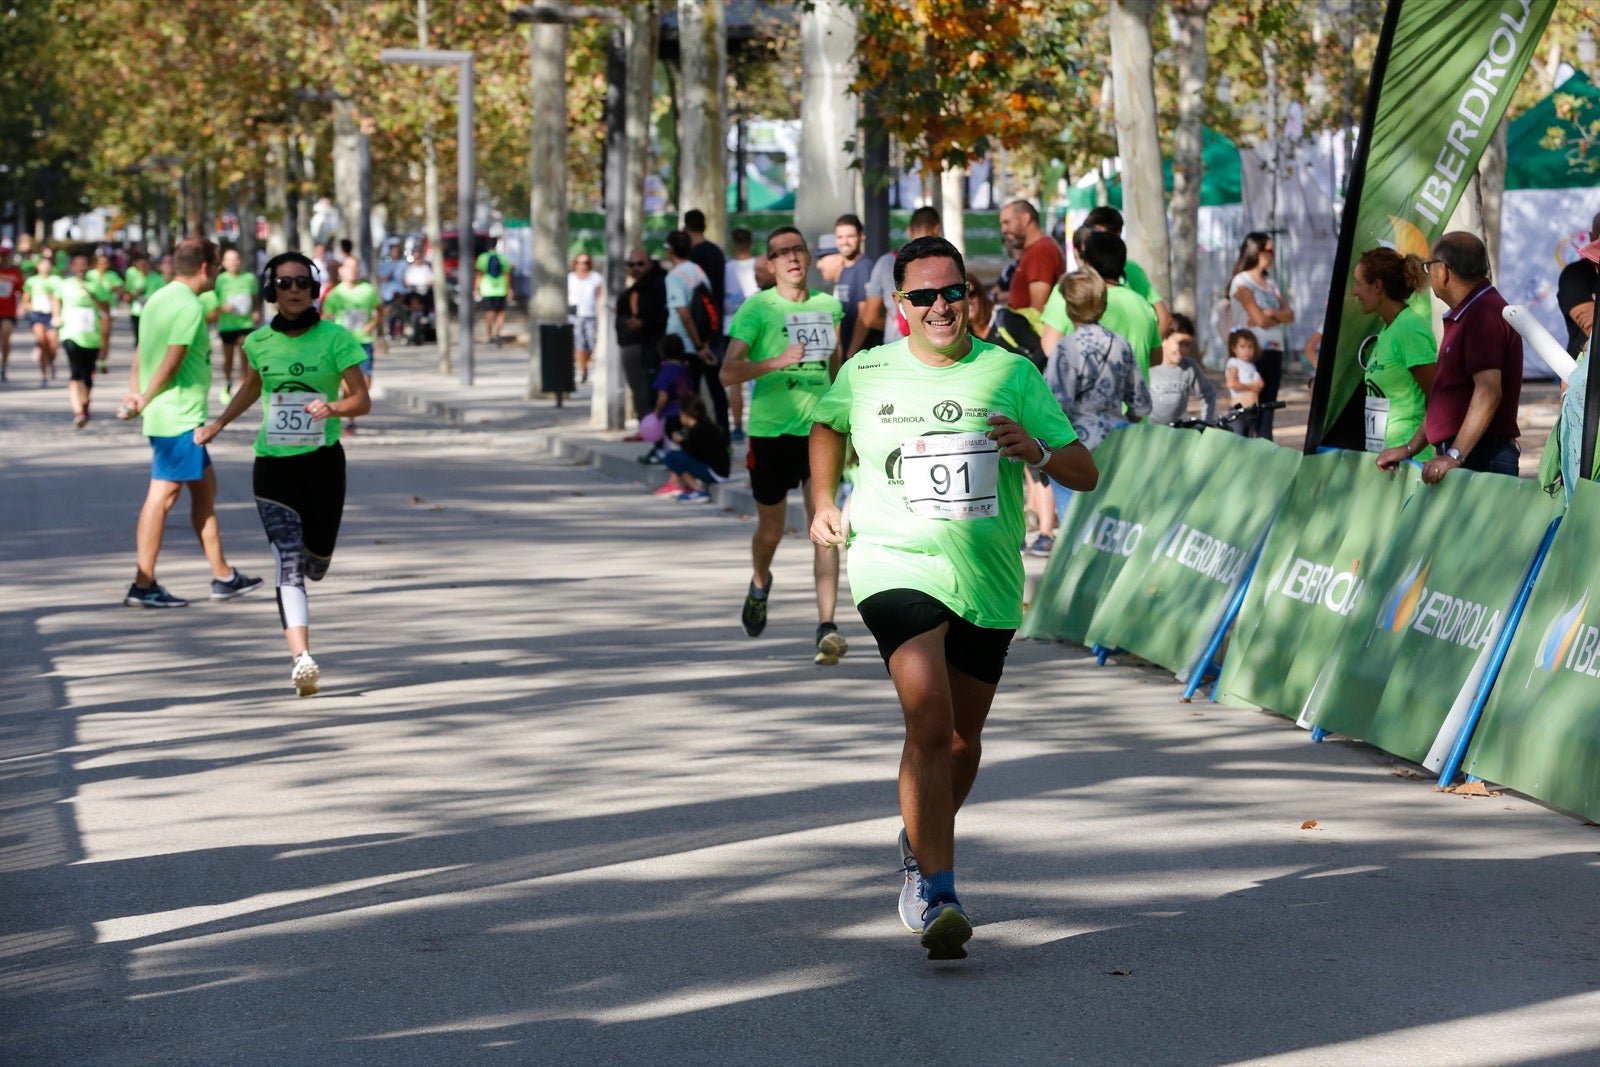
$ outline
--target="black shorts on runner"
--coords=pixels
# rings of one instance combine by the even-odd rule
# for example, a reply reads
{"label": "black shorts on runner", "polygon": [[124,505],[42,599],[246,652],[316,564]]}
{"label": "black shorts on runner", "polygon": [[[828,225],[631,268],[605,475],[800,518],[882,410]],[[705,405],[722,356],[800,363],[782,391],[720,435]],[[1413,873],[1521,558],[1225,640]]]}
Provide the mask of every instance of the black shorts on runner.
{"label": "black shorts on runner", "polygon": [[773,437],[748,437],[747,461],[752,493],[757,504],[769,506],[783,503],[789,491],[800,487],[810,478],[809,459],[809,436],[781,435]]}
{"label": "black shorts on runner", "polygon": [[251,327],[252,328],[224,330],[218,332],[223,344],[228,345],[237,345],[255,329]]}
{"label": "black shorts on runner", "polygon": [[506,304],[506,297],[502,296],[493,296],[491,297],[481,297],[478,302],[479,309],[486,311],[495,311],[500,312],[505,310]]}
{"label": "black shorts on runner", "polygon": [[71,341],[63,341],[63,348],[68,359],[70,380],[81,383],[89,388],[93,388],[93,379],[100,352],[100,348],[84,348]]}
{"label": "black shorts on runner", "polygon": [[875,638],[886,667],[893,652],[906,642],[947,623],[949,627],[944,641],[946,663],[982,682],[993,685],[999,683],[1014,630],[980,627],[962,618],[936,598],[914,589],[890,589],[870,596],[857,606],[862,619]]}

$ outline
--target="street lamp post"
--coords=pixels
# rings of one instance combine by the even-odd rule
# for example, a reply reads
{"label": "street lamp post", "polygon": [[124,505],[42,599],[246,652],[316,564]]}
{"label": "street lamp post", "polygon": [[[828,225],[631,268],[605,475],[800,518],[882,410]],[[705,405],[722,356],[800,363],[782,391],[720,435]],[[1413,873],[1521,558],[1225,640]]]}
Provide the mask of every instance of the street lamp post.
{"label": "street lamp post", "polygon": [[475,177],[474,106],[474,53],[469,51],[406,49],[383,49],[379,55],[383,62],[424,66],[454,66],[458,68],[458,322],[458,355],[460,382],[472,386],[474,377],[473,325],[474,297],[471,272],[475,269],[474,213]]}

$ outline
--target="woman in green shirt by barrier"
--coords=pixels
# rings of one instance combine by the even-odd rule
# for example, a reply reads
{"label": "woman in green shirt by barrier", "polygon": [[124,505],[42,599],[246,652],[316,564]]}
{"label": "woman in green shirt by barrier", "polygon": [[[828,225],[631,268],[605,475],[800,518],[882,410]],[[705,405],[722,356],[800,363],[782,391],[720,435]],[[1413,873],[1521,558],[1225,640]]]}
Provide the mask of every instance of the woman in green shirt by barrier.
{"label": "woman in green shirt by barrier", "polygon": [[[1392,249],[1379,247],[1363,253],[1356,264],[1352,293],[1364,313],[1379,315],[1385,325],[1376,336],[1363,343],[1366,449],[1373,452],[1408,444],[1424,422],[1427,397],[1432,388],[1438,349],[1430,325],[1408,302],[1426,289],[1426,272],[1416,256],[1405,256]],[[1416,458],[1424,461],[1432,456],[1432,448],[1425,448]]]}

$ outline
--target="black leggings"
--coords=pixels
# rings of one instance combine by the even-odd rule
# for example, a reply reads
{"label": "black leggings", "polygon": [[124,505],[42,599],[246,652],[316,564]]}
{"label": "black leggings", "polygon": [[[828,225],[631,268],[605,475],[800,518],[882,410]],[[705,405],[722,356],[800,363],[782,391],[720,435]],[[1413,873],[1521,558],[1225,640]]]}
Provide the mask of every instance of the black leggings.
{"label": "black leggings", "polygon": [[[341,445],[337,443],[311,452],[282,457],[258,456],[255,460],[252,480],[258,511],[277,562],[276,588],[282,625],[304,625],[304,581],[318,581],[328,572],[341,523],[346,487],[345,456]],[[292,603],[285,604],[285,588]]]}
{"label": "black leggings", "polygon": [[[1263,387],[1257,399],[1263,405],[1277,401],[1284,373],[1284,354],[1281,348],[1265,348],[1258,353],[1256,364],[1263,381]],[[1257,435],[1270,441],[1273,437],[1275,410],[1262,409],[1257,422]]]}

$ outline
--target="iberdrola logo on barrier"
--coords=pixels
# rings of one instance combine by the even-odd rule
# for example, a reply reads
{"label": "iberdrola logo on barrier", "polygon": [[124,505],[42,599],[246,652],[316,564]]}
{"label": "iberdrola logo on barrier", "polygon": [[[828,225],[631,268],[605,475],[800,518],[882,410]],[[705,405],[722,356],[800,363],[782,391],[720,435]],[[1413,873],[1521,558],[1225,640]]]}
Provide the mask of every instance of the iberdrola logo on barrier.
{"label": "iberdrola logo on barrier", "polygon": [[1410,630],[1444,642],[1478,650],[1489,644],[1498,632],[1502,613],[1481,603],[1464,599],[1443,591],[1428,588],[1427,583],[1432,563],[1431,558],[1416,562],[1391,589],[1382,603],[1376,624],[1378,629],[1400,634]]}
{"label": "iberdrola logo on barrier", "polygon": [[1415,563],[1410,570],[1392,589],[1385,600],[1379,614],[1379,626],[1395,633],[1402,632],[1410,622],[1423,595],[1426,591],[1426,580],[1431,567],[1431,559]]}
{"label": "iberdrola logo on barrier", "polygon": [[[1595,658],[1594,647],[1600,639],[1600,633],[1593,627],[1584,627],[1583,620],[1589,596],[1587,589],[1574,606],[1554,619],[1543,635],[1536,658],[1536,666],[1553,674],[1561,665],[1588,674]],[[1574,661],[1582,658],[1582,666],[1575,666]],[[1579,643],[1580,635],[1587,639]]]}

